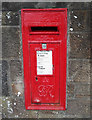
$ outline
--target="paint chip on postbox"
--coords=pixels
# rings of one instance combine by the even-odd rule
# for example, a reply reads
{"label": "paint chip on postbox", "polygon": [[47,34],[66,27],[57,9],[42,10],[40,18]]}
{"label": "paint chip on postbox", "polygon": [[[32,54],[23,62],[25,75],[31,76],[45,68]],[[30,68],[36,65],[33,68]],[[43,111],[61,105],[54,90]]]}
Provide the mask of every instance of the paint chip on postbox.
{"label": "paint chip on postbox", "polygon": [[52,67],[52,51],[37,51],[37,75],[52,75],[53,74]]}

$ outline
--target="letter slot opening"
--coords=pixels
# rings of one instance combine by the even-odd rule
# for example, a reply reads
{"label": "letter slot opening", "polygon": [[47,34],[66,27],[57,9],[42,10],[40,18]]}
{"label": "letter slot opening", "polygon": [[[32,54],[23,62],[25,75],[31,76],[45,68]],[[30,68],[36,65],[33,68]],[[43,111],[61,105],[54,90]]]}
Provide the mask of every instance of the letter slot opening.
{"label": "letter slot opening", "polygon": [[30,29],[30,35],[35,34],[59,34],[59,31],[57,26],[31,26]]}

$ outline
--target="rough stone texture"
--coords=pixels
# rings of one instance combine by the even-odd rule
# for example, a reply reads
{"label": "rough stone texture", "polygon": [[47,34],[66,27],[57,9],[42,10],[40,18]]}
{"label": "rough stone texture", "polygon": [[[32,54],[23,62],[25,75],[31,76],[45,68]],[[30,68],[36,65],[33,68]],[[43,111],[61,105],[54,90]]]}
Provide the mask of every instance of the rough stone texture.
{"label": "rough stone texture", "polygon": [[12,81],[20,82],[21,80],[23,83],[22,72],[22,65],[20,60],[11,60],[10,63],[10,76]]}
{"label": "rough stone texture", "polygon": [[3,105],[2,111],[3,115],[3,118],[37,118],[37,112],[39,111],[33,110],[29,111],[25,109],[24,103],[25,105],[24,100],[23,98],[19,96],[20,97],[3,97],[2,103]]}
{"label": "rough stone texture", "polygon": [[86,83],[80,84],[76,84],[75,82],[75,95],[76,97],[85,96],[90,96],[90,84],[84,84]]}
{"label": "rough stone texture", "polygon": [[85,59],[86,58],[90,58],[90,36],[88,32],[84,33],[71,33],[70,36],[70,50],[69,57],[72,58],[80,58],[78,59],[83,58]]}
{"label": "rough stone texture", "polygon": [[2,63],[2,95],[7,96],[9,96],[9,92],[8,79],[8,69],[9,69],[7,61],[3,60]]}
{"label": "rough stone texture", "polygon": [[[0,98],[2,95],[2,76],[0,76]],[[2,75],[2,61],[0,61],[0,75]]]}
{"label": "rough stone texture", "polygon": [[0,10],[0,27],[2,23],[2,12]]}
{"label": "rough stone texture", "polygon": [[[91,14],[90,7],[92,6],[90,3],[84,2],[86,3],[62,2],[27,2],[16,2],[18,3],[12,2],[3,2],[2,7],[2,24],[0,28],[2,27],[2,57],[3,61],[2,68],[2,80],[3,88],[2,86],[3,95],[1,107],[3,106],[2,113],[3,113],[2,117],[5,118],[49,118],[49,120],[52,118],[56,118],[55,120],[58,118],[74,118],[74,120],[78,118],[83,118],[83,120],[86,118],[90,117],[90,77],[91,79],[90,70],[90,64],[92,64],[92,61],[88,60],[91,58],[90,46],[92,45],[90,43],[91,33],[89,33],[91,24]],[[21,42],[19,24],[19,11],[23,8],[68,8],[68,24],[69,28],[68,32],[69,38],[69,47],[68,51],[69,57],[68,69],[67,90],[67,107],[66,111],[38,110],[40,111],[32,110],[26,110],[25,108],[24,95],[24,89],[23,72],[21,54],[22,50],[21,49]],[[0,13],[0,22],[1,20],[1,11]]]}
{"label": "rough stone texture", "polygon": [[80,2],[82,3],[78,2],[71,2],[70,5],[70,10],[90,10],[90,4],[92,3],[88,2]]}
{"label": "rough stone texture", "polygon": [[70,60],[69,63],[69,77],[68,81],[73,82],[79,82],[81,86],[81,83],[85,83],[89,84],[90,82],[90,61],[88,60],[83,60],[85,61],[81,60]]}
{"label": "rough stone texture", "polygon": [[67,101],[67,110],[65,111],[65,115],[69,116],[67,117],[78,118],[86,118],[90,117],[90,98],[86,97],[87,98],[83,97],[82,98],[78,98],[70,100]]}
{"label": "rough stone texture", "polygon": [[[92,33],[92,9],[90,12],[90,32]],[[89,35],[91,35],[91,39],[92,38],[92,34]]]}
{"label": "rough stone texture", "polygon": [[17,3],[13,2],[8,3],[10,2],[3,2],[2,5],[2,10],[5,11],[9,10],[12,11],[18,11],[23,8],[36,8],[34,6],[39,3],[37,2],[15,2]]}
{"label": "rough stone texture", "polygon": [[70,98],[74,98],[75,96],[75,85],[73,83],[69,84],[71,83],[67,83],[67,97]]}
{"label": "rough stone texture", "polygon": [[43,110],[39,110],[38,113],[38,118],[58,118],[58,111],[46,110],[41,111]]}
{"label": "rough stone texture", "polygon": [[5,58],[3,59],[8,58],[19,58],[20,48],[20,40],[19,36],[20,32],[19,34],[19,28],[15,27],[2,27],[2,58]]}
{"label": "rough stone texture", "polygon": [[5,11],[4,13],[3,11],[2,18],[2,25],[19,25],[19,12]]}
{"label": "rough stone texture", "polygon": [[84,32],[82,31],[89,31],[90,29],[90,18],[89,20],[90,15],[90,11],[84,10],[73,10],[75,11],[71,11],[70,15],[71,13],[70,17],[71,15],[70,20],[71,18],[70,24],[70,28],[73,28],[73,32],[78,31],[82,32],[80,31]]}

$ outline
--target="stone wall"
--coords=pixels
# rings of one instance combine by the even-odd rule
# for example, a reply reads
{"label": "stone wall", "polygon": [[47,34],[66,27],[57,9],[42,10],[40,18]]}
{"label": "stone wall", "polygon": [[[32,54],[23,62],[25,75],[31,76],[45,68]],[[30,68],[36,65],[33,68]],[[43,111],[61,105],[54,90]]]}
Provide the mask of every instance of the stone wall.
{"label": "stone wall", "polygon": [[[0,10],[0,15],[1,17],[1,13],[3,18],[0,17],[0,21],[2,20],[2,24],[1,21],[0,24],[0,28],[2,28],[2,58],[0,58],[0,62],[2,62],[2,104],[0,104],[2,107],[2,117],[5,118],[89,118],[90,116],[90,34],[90,16],[91,10],[90,12],[90,7],[92,7],[91,3],[72,3],[64,2],[66,3],[60,2],[62,3],[56,2],[46,2],[48,3],[40,2],[25,3],[23,2],[3,2],[2,5],[2,13]],[[21,37],[20,24],[19,20],[20,16],[19,17],[20,12],[19,11],[23,8],[67,8],[68,10],[68,46],[67,44],[68,50],[68,68],[67,89],[67,110],[65,111],[40,110],[27,110],[25,109],[24,96],[24,85],[23,76],[22,55],[22,50]]]}

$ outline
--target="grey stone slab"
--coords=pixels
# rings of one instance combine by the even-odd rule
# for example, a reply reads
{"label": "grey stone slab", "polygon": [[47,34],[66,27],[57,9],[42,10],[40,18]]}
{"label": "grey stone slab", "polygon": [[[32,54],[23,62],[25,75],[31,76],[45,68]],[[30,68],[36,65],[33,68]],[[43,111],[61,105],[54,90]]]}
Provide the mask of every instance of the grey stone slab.
{"label": "grey stone slab", "polygon": [[68,81],[71,82],[75,82],[79,83],[77,82],[81,83],[90,84],[90,61],[88,60],[70,60],[69,63],[68,67],[69,65],[68,69],[69,68],[68,72],[69,70],[69,76],[67,77],[69,77]]}
{"label": "grey stone slab", "polygon": [[2,12],[0,10],[0,27],[2,23]]}
{"label": "grey stone slab", "polygon": [[2,58],[5,58],[3,59],[8,58],[14,59],[15,57],[15,59],[19,58],[20,54],[20,41],[19,32],[19,28],[15,27],[2,27]]}
{"label": "grey stone slab", "polygon": [[79,1],[81,2],[71,2],[69,9],[72,10],[89,10],[90,8],[90,2],[83,2]]}
{"label": "grey stone slab", "polygon": [[37,2],[39,3],[35,4],[35,8],[55,8],[56,6],[56,2]]}
{"label": "grey stone slab", "polygon": [[73,58],[84,59],[82,58],[87,59],[85,58],[89,59],[90,59],[91,55],[90,42],[90,33],[86,32],[82,32],[84,33],[71,33],[70,36],[70,43],[69,54],[69,58]]}
{"label": "grey stone slab", "polygon": [[90,84],[84,84],[86,83],[83,84],[79,83],[81,84],[76,84],[75,82],[75,96],[77,97],[86,96],[90,96],[91,95],[90,90]]}
{"label": "grey stone slab", "polygon": [[19,25],[19,12],[7,11],[3,11],[2,14],[2,25]]}
{"label": "grey stone slab", "polygon": [[2,63],[2,96],[9,96],[9,91],[8,78],[9,77],[8,74],[9,76],[8,71],[9,67],[7,61],[3,60]]}
{"label": "grey stone slab", "polygon": [[24,9],[27,8],[35,8],[35,5],[39,3],[37,2],[3,2],[2,5],[2,10],[5,11],[9,10],[10,11],[18,11],[24,8]]}
{"label": "grey stone slab", "polygon": [[71,10],[75,10],[78,9],[76,10],[83,9],[81,10],[86,9],[90,9],[89,5],[90,7],[90,2],[41,2],[37,1],[39,2],[3,2],[2,5],[2,10],[10,10],[17,11],[23,8],[50,8],[48,7],[53,8],[53,7],[62,8],[67,8],[67,5],[71,7],[68,8]]}
{"label": "grey stone slab", "polygon": [[90,34],[92,38],[92,10],[90,10],[90,30],[91,34]]}
{"label": "grey stone slab", "polygon": [[71,117],[72,116],[74,118],[89,118],[90,116],[90,99],[87,95],[85,99],[85,97],[79,98],[74,99],[70,100],[67,101],[67,108],[65,112],[65,118],[66,116]]}
{"label": "grey stone slab", "polygon": [[22,74],[22,64],[20,60],[11,60],[10,63],[10,76],[12,81],[18,82],[23,81]]}
{"label": "grey stone slab", "polygon": [[90,11],[86,10],[74,10],[70,12],[70,32],[78,32],[78,31],[80,32],[83,31],[81,32],[86,31],[90,31]]}

